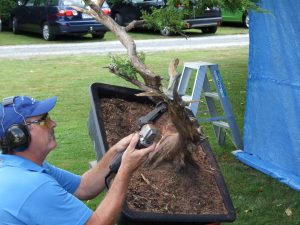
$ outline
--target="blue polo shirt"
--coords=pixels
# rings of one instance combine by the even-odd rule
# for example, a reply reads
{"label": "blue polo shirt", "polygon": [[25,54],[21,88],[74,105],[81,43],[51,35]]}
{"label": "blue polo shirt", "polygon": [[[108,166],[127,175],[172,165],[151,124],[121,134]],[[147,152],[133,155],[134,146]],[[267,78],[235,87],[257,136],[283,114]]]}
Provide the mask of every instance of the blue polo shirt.
{"label": "blue polo shirt", "polygon": [[27,159],[13,155],[6,155],[0,154],[0,225],[12,225],[16,224],[39,225],[74,225],[85,224],[94,212],[73,195],[80,183],[81,177],[53,166],[45,162],[40,166]]}

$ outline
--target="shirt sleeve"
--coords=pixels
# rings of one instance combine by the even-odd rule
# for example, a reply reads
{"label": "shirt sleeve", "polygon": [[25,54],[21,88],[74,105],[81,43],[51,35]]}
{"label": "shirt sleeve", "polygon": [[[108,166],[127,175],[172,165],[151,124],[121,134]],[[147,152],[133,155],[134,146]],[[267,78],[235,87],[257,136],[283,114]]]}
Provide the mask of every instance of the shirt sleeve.
{"label": "shirt sleeve", "polygon": [[54,181],[50,180],[37,188],[30,196],[22,205],[21,209],[22,213],[20,216],[24,218],[19,218],[27,224],[54,225],[52,224],[67,225],[82,225],[86,223],[93,213],[94,212],[90,209],[82,202],[74,196],[62,188],[59,184]]}
{"label": "shirt sleeve", "polygon": [[45,169],[47,174],[48,174],[52,177],[67,191],[72,194],[76,191],[80,184],[81,180],[81,176],[77,175],[62,169],[56,167],[46,162],[43,163],[43,168]]}

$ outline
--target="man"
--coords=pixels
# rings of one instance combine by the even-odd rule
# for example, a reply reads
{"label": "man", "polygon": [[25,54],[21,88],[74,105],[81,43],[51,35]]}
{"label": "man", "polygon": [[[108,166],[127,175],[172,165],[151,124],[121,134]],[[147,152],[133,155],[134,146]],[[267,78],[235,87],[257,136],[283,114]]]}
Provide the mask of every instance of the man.
{"label": "man", "polygon": [[[117,218],[121,211],[130,179],[134,171],[149,153],[154,150],[155,144],[136,152],[135,147],[138,141],[138,134],[132,134],[124,138],[108,150],[100,162],[93,168],[84,173],[81,177],[53,166],[45,161],[47,154],[56,147],[54,132],[56,124],[49,116],[49,112],[56,105],[56,97],[51,98],[40,101],[24,96],[5,98],[0,105],[0,134],[2,153],[0,157],[0,225],[9,224],[26,224],[33,225],[56,224],[61,225],[65,224],[72,225],[80,224],[93,225],[115,224]],[[109,166],[117,155],[125,149],[121,165],[105,197],[94,212],[79,200],[91,199],[98,195],[105,187],[105,177],[109,172]]]}

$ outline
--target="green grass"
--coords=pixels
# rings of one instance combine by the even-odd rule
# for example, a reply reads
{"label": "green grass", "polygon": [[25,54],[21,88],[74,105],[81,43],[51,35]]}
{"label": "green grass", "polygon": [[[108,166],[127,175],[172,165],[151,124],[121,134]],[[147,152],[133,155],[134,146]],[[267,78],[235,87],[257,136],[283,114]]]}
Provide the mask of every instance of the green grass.
{"label": "green grass", "polygon": [[[52,118],[56,120],[57,124],[56,133],[58,146],[48,157],[49,162],[81,175],[88,167],[88,162],[95,159],[95,154],[88,135],[87,120],[89,111],[90,99],[88,92],[90,85],[95,82],[101,82],[125,86],[129,86],[126,82],[111,74],[103,67],[109,63],[108,56],[73,56],[69,57],[33,58],[26,60],[0,60],[1,66],[0,74],[1,78],[0,97],[5,97],[13,95],[29,95],[39,99],[55,95],[59,97],[57,105],[51,113]],[[233,225],[293,225],[300,224],[300,193],[292,190],[286,186],[255,170],[248,167],[236,160],[231,153],[235,148],[228,138],[224,147],[218,146],[210,124],[204,124],[204,130],[209,139],[227,185],[237,213],[237,218]],[[169,62],[176,57],[181,58],[180,71],[183,62],[194,61],[204,61],[218,63],[225,86],[233,107],[239,126],[242,131],[245,106],[248,48],[228,48],[226,49],[190,51],[186,52],[160,52],[147,54],[146,63],[158,73],[166,75]],[[94,209],[102,197],[85,203]],[[285,212],[286,208],[292,210],[292,215],[288,216]]]}
{"label": "green grass", "polygon": [[[109,41],[116,40],[115,35],[111,32],[106,32],[104,39],[93,39],[90,34],[88,34],[82,37],[62,36],[57,38],[57,40],[49,42],[43,40],[40,34],[28,33],[23,33],[19,35],[15,35],[10,31],[4,31],[0,33],[0,46],[5,45],[14,45],[37,44],[44,44],[67,43],[71,43],[69,42],[75,43],[90,42]],[[199,30],[195,29],[187,30],[186,34],[191,37],[195,37],[213,35],[241,34],[248,33],[248,30],[242,27],[227,27],[223,26],[218,29],[217,34],[204,34]],[[163,37],[157,32],[146,30],[136,30],[129,33],[135,40],[147,39],[168,38],[174,38],[180,36]]]}

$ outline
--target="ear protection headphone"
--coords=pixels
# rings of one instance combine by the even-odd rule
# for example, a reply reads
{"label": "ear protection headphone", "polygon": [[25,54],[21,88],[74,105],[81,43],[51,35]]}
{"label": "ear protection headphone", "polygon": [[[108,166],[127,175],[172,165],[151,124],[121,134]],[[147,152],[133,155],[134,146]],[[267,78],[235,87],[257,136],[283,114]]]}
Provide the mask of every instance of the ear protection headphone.
{"label": "ear protection headphone", "polygon": [[[2,115],[1,124],[4,134],[4,139],[3,137],[2,144],[3,152],[11,151],[11,150],[15,151],[20,152],[24,151],[29,146],[31,138],[30,133],[27,126],[26,127],[26,122],[24,116],[17,111],[14,102],[15,96],[11,97],[5,98],[2,101],[3,111]],[[14,110],[16,114],[20,115],[23,118],[24,124],[14,124],[5,130],[3,122],[5,117],[5,112],[4,108],[12,104]]]}

